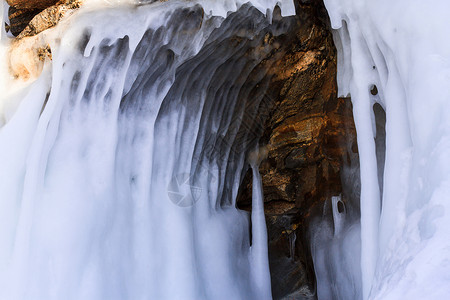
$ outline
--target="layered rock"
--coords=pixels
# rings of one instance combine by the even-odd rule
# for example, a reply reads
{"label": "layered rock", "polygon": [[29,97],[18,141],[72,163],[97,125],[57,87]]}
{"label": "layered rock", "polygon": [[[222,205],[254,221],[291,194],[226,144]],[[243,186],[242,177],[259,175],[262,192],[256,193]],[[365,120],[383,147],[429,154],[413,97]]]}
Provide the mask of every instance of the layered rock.
{"label": "layered rock", "polygon": [[[62,4],[66,1],[56,0],[33,0],[29,1],[25,0],[6,0],[6,1],[10,7],[8,13],[8,17],[10,21],[10,24],[7,29],[11,31],[14,36],[18,36],[28,25],[33,19],[37,15],[47,8],[57,4]],[[48,28],[54,25],[44,25]]]}
{"label": "layered rock", "polygon": [[54,26],[70,11],[80,7],[82,0],[57,0],[59,1],[52,0],[30,1],[8,0],[7,1],[10,6],[8,14],[9,16],[10,24],[9,28],[14,36],[21,38],[28,36],[33,36],[45,30]]}
{"label": "layered rock", "polygon": [[55,26],[60,20],[70,12],[80,7],[82,2],[78,0],[66,0],[64,1],[60,1],[55,5],[49,7],[45,9],[35,16],[23,30],[18,36],[18,38],[21,38],[29,36],[33,36],[45,30]]}
{"label": "layered rock", "polygon": [[6,28],[11,31],[12,35],[17,36],[23,31],[34,17],[42,11],[41,9],[20,9],[13,6],[12,5],[9,9],[8,14],[10,22],[9,26]]}

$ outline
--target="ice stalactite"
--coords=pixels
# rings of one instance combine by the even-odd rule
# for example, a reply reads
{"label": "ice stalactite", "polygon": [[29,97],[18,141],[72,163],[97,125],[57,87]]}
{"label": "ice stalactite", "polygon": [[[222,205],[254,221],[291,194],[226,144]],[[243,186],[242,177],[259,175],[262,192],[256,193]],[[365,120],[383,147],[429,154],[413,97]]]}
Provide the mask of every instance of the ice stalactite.
{"label": "ice stalactite", "polygon": [[[450,191],[450,162],[448,155],[450,148],[450,91],[448,84],[450,77],[450,44],[447,37],[450,23],[450,4],[446,1],[434,1],[428,4],[417,1],[382,1],[324,0],[329,13],[338,51],[338,83],[341,96],[352,96],[361,162],[361,262],[363,293],[363,299],[444,299],[450,294],[448,273],[450,257],[449,225],[450,221],[450,205],[448,198]],[[374,143],[376,118],[371,107],[377,102],[386,112],[385,136],[385,157],[379,153]],[[382,171],[376,159],[385,161],[381,189],[378,185],[377,169]],[[377,86],[378,94],[370,92],[373,86]]]}
{"label": "ice stalactite", "polygon": [[[195,2],[171,1],[145,6],[88,6],[53,29],[51,44],[53,61],[21,94],[8,94],[2,101],[19,99],[17,109],[11,112],[0,130],[0,298],[5,300],[80,299],[270,299],[270,281],[260,179],[255,172],[254,215],[236,209],[235,202],[241,177],[245,171],[247,153],[256,146],[260,132],[250,132],[256,125],[269,78],[263,68],[255,68],[277,46],[263,42],[266,35],[280,36],[289,28],[282,20],[273,21],[261,12],[274,7],[276,1],[259,1],[259,10],[248,4],[234,7],[239,10],[225,18],[209,14]],[[220,3],[212,2],[218,12],[225,10]]]}
{"label": "ice stalactite", "polygon": [[270,278],[268,256],[268,240],[266,228],[266,224],[264,210],[264,199],[261,176],[259,172],[259,166],[261,162],[267,155],[266,150],[263,148],[254,151],[250,153],[250,163],[252,170],[253,177],[252,192],[252,210],[251,214],[252,236],[252,243],[250,257],[253,265],[257,267],[251,269],[253,279],[259,293],[258,299],[271,299]]}

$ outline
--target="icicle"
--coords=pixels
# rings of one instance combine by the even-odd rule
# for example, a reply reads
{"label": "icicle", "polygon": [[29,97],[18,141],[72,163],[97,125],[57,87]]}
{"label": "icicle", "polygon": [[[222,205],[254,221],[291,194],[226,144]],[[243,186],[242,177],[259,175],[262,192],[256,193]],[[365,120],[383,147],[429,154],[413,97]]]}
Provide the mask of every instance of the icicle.
{"label": "icicle", "polygon": [[292,231],[289,235],[288,237],[289,241],[289,245],[290,259],[293,260],[295,259],[295,245],[297,236],[296,235],[295,231]]}
{"label": "icicle", "polygon": [[259,168],[260,163],[265,156],[267,156],[267,149],[261,148],[263,149],[258,149],[251,153],[249,161],[252,169],[253,178],[252,191],[252,210],[251,214],[252,234],[252,245],[250,254],[252,263],[252,268],[251,270],[256,289],[257,299],[265,300],[266,299],[271,299],[271,293],[270,276],[268,258],[268,245],[267,234],[264,210],[264,205],[262,183]]}

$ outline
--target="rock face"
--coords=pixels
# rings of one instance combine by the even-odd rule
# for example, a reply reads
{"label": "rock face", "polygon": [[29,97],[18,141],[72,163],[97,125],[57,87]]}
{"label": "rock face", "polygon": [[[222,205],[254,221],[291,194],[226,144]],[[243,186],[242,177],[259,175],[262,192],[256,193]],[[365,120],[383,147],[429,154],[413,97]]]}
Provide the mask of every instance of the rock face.
{"label": "rock face", "polygon": [[55,4],[61,0],[6,0],[7,4],[18,9],[44,9]]}
{"label": "rock face", "polygon": [[[268,157],[260,166],[264,192],[266,217],[269,239],[269,256],[272,279],[272,287],[274,299],[315,299],[315,278],[308,237],[309,223],[312,218],[321,214],[326,201],[333,196],[343,194],[341,179],[343,166],[357,160],[356,134],[352,113],[352,108],[350,99],[337,99],[336,68],[336,52],[329,27],[327,14],[321,1],[298,1],[297,6],[297,21],[296,35],[290,40],[287,52],[270,69],[274,75],[268,89],[274,104],[268,113],[261,142],[269,148]],[[251,210],[251,173],[248,171],[242,183],[238,199],[238,207]]]}
{"label": "rock face", "polygon": [[[14,7],[10,7],[9,11],[10,25],[10,31],[18,37],[12,42],[9,53],[9,64],[11,73],[14,77],[26,80],[30,78],[39,76],[41,72],[46,59],[51,59],[51,49],[46,40],[45,36],[38,34],[48,29],[55,26],[62,18],[81,6],[81,0],[60,0],[56,4],[42,10],[41,8],[21,9]],[[36,4],[39,7],[43,7],[45,3],[51,3],[48,1],[42,1],[40,5]],[[29,7],[31,7],[31,3],[28,3]]]}
{"label": "rock face", "polygon": [[11,33],[19,38],[35,35],[43,31],[56,25],[68,11],[79,8],[81,4],[81,0],[45,0],[35,1],[13,0],[6,0],[10,6],[8,13],[10,24]]}
{"label": "rock face", "polygon": [[10,24],[9,29],[14,36],[18,36],[27,26],[34,17],[42,11],[41,9],[19,9],[15,7],[11,6],[9,9],[8,14],[10,20]]}
{"label": "rock face", "polygon": [[65,1],[61,1],[54,5],[47,8],[35,16],[18,36],[20,38],[29,36],[33,36],[45,30],[55,26],[63,17],[71,11],[75,9],[80,7],[81,2],[77,0],[67,0]]}

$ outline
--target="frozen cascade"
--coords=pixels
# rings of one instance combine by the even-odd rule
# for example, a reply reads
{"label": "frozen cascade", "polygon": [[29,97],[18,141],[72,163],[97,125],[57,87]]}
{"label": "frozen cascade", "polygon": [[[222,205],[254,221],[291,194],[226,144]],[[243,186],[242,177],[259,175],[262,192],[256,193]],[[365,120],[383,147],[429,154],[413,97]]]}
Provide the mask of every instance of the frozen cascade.
{"label": "frozen cascade", "polygon": [[[216,1],[209,13],[193,1],[172,1],[136,7],[110,1],[91,1],[87,6],[54,29],[58,37],[51,41],[53,61],[31,85],[12,88],[1,102],[9,106],[1,111],[0,151],[0,299],[10,300],[73,299],[271,299],[267,257],[267,238],[262,203],[262,192],[259,174],[254,170],[254,208],[252,216],[234,207],[240,179],[245,173],[247,152],[256,146],[258,132],[253,132],[263,105],[267,76],[255,67],[272,48],[260,45],[266,34],[280,35],[290,28],[282,22],[271,22],[271,10],[277,1],[254,1],[257,8],[236,2],[233,12],[224,20],[222,12],[229,10]],[[283,0],[281,14],[292,14],[293,4]],[[7,40],[2,35],[2,48]]]}
{"label": "frozen cascade", "polygon": [[[28,85],[9,81],[6,63],[0,64],[0,114],[0,300],[85,299],[271,299],[260,178],[253,162],[253,216],[235,209],[236,191],[247,164],[246,157],[261,132],[253,132],[265,100],[266,76],[253,69],[271,49],[258,44],[267,32],[279,35],[289,28],[271,21],[273,6],[279,1],[282,16],[293,14],[293,1],[253,0],[251,6],[240,0],[168,1],[136,6],[136,0],[87,0],[84,8],[49,32],[53,61],[37,80]],[[450,156],[450,44],[446,32],[450,22],[449,1],[325,0],[338,50],[338,83],[341,96],[352,96],[361,162],[361,202],[343,202],[337,195],[323,206],[323,220],[318,220],[311,238],[319,299],[446,299],[450,293]],[[9,41],[2,29],[0,39],[0,57],[4,58]],[[380,138],[377,116],[385,115],[384,131]],[[4,18],[4,8],[0,5],[0,18]],[[139,0],[140,5],[155,2]]]}
{"label": "frozen cascade", "polygon": [[[332,222],[325,222],[316,229],[313,250],[318,286],[319,299],[447,299],[450,294],[450,131],[450,43],[447,35],[450,24],[450,2],[445,0],[427,2],[403,0],[394,1],[382,0],[324,0],[329,13],[338,52],[338,85],[342,96],[351,95],[358,136],[358,146],[361,159],[361,216],[360,220],[361,240],[357,239],[360,221],[348,221],[344,228],[339,224],[333,224],[341,229],[339,236],[333,236]],[[375,141],[377,122],[374,111],[380,111],[380,105],[386,113],[385,134],[385,155],[380,155],[378,145],[384,145],[384,141]],[[361,246],[361,259],[347,260],[336,254],[343,249],[348,253],[358,253]],[[362,295],[352,293],[358,286],[359,273],[362,279]],[[335,222],[343,219],[332,211]],[[348,276],[353,268],[354,279]],[[320,284],[321,280],[328,280],[328,284]],[[373,86],[377,87],[378,93],[374,92]]]}

